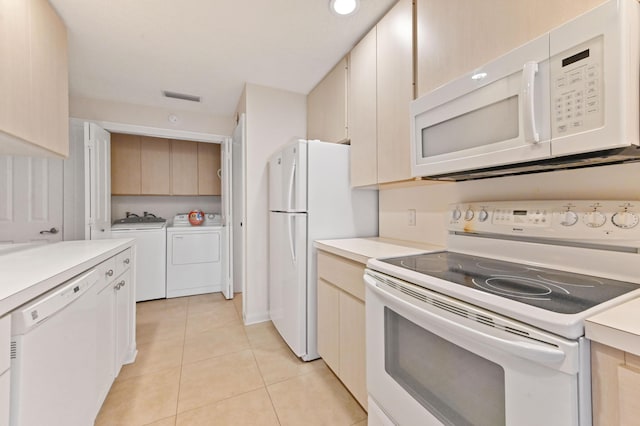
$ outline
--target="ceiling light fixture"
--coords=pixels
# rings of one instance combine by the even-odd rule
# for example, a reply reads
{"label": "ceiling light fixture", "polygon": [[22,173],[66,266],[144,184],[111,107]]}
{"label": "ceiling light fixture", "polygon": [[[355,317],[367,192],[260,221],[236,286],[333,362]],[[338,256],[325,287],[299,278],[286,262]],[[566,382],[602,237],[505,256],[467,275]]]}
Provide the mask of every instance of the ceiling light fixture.
{"label": "ceiling light fixture", "polygon": [[329,3],[331,11],[339,15],[343,16],[350,15],[356,12],[359,6],[359,0],[330,0],[330,3]]}

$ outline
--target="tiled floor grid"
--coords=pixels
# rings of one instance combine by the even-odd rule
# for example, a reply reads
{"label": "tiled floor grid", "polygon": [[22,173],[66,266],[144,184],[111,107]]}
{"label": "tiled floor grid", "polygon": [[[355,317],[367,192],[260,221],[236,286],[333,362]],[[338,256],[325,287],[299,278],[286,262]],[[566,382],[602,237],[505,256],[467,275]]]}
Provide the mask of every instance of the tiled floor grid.
{"label": "tiled floor grid", "polygon": [[124,366],[113,385],[96,421],[96,425],[156,426],[241,425],[266,425],[299,426],[303,425],[366,426],[368,416],[321,360],[306,363],[297,359],[286,345],[270,322],[248,326],[244,326],[241,319],[241,296],[229,302],[218,293],[204,295],[137,303],[137,336],[138,356],[134,364]]}

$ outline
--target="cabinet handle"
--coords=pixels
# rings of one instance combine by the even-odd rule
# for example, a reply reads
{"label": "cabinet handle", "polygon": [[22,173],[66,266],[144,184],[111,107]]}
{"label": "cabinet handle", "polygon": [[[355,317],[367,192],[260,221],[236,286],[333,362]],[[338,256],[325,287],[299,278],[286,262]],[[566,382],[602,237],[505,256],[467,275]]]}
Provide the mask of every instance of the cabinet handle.
{"label": "cabinet handle", "polygon": [[114,288],[115,290],[119,290],[121,286],[119,283],[115,285]]}
{"label": "cabinet handle", "polygon": [[124,260],[123,263],[128,265],[130,263],[130,259],[128,258]]}
{"label": "cabinet handle", "polygon": [[113,276],[114,272],[111,268],[110,271],[109,269],[106,273],[106,275],[110,277]]}
{"label": "cabinet handle", "polygon": [[123,279],[120,283],[121,287],[123,287],[127,284],[126,283]]}

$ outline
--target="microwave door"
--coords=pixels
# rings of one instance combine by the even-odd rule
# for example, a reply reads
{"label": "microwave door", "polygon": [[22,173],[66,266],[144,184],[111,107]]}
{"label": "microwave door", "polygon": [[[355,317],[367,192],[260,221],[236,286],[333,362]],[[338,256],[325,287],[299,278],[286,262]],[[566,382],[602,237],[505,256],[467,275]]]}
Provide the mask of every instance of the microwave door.
{"label": "microwave door", "polygon": [[550,157],[549,102],[549,54],[548,35],[541,37],[477,70],[462,77],[426,95],[412,103],[412,132],[414,151],[413,171],[415,176],[430,176],[546,158]]}

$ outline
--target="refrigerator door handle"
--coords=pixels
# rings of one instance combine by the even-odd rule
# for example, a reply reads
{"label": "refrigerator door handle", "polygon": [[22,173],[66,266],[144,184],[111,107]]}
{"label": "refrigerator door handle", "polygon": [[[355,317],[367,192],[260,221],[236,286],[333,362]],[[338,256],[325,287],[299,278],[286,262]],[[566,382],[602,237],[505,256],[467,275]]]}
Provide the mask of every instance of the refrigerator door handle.
{"label": "refrigerator door handle", "polygon": [[293,203],[294,189],[295,179],[296,169],[296,165],[295,160],[292,165],[290,176],[289,185],[288,204],[288,208],[290,211],[294,208]]}
{"label": "refrigerator door handle", "polygon": [[289,244],[291,255],[291,257],[292,263],[296,263],[295,249],[294,244],[294,222],[295,216],[293,215],[288,215],[288,226]]}

